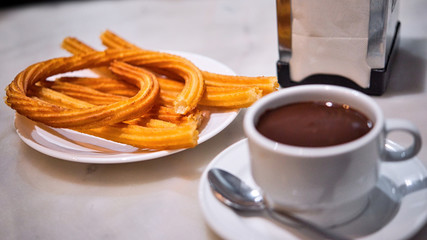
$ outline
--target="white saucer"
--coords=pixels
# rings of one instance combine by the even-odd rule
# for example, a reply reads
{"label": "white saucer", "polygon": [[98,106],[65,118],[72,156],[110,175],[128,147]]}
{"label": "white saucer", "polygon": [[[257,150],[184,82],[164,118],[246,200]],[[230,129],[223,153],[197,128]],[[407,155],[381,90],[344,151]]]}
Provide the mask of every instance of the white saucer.
{"label": "white saucer", "polygon": [[[401,199],[396,192],[397,186],[419,180],[427,177],[427,171],[423,165],[416,157],[410,160],[393,163],[381,163],[380,180],[376,188],[371,195],[370,203],[366,210],[356,219],[335,229],[335,231],[363,240],[391,239],[407,239],[414,235],[425,223],[427,219],[427,189],[420,190],[407,195]],[[265,218],[254,216],[242,216],[218,201],[212,193],[207,178],[207,172],[212,168],[222,168],[240,177],[250,185],[256,187],[250,173],[247,140],[243,139],[221,152],[208,166],[203,173],[199,187],[199,199],[202,211],[207,222],[218,235],[225,239],[306,239],[303,235],[292,227],[277,224]],[[387,148],[394,149],[401,148],[396,144],[388,141]]]}

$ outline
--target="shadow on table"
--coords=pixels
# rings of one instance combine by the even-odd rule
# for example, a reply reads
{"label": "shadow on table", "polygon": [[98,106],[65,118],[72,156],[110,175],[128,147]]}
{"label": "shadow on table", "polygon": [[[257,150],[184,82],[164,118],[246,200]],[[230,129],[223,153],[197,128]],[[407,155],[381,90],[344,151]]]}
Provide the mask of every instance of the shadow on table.
{"label": "shadow on table", "polygon": [[427,53],[427,41],[424,39],[402,39],[392,70],[389,84],[383,97],[391,97],[397,95],[402,95],[420,93],[424,92],[426,83],[426,72],[427,58],[423,58]]}
{"label": "shadow on table", "polygon": [[410,239],[412,240],[425,240],[427,235],[427,226],[424,226],[415,236]]}

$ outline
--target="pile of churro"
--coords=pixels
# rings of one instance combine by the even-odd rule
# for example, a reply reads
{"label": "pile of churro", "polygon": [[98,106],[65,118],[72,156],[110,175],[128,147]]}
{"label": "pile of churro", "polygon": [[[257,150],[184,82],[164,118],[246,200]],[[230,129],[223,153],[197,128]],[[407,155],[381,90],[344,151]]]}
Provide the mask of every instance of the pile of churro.
{"label": "pile of churro", "polygon": [[[20,114],[32,120],[55,128],[67,128],[113,141],[130,145],[143,149],[158,150],[188,148],[196,146],[202,121],[208,121],[210,108],[233,109],[247,107],[263,96],[277,90],[279,85],[276,77],[248,77],[217,74],[201,70],[186,58],[168,53],[143,49],[107,30],[99,37],[106,49],[101,51],[96,50],[73,37],[68,37],[63,40],[62,47],[74,56],[55,58],[33,64],[18,74],[6,89],[6,104]],[[96,73],[96,77],[87,77],[67,76],[67,72],[88,69]]]}

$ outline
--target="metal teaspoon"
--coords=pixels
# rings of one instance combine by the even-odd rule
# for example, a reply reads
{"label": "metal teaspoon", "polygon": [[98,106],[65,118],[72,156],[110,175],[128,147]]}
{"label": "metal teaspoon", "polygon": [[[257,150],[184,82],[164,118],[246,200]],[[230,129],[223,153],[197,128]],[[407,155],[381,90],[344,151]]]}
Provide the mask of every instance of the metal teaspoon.
{"label": "metal teaspoon", "polygon": [[243,211],[251,211],[260,213],[264,211],[273,219],[281,223],[290,224],[281,218],[283,217],[301,225],[315,233],[327,238],[327,239],[340,240],[349,240],[349,238],[340,235],[295,216],[289,212],[280,211],[280,213],[274,212],[274,210],[268,207],[261,192],[252,188],[236,176],[224,170],[218,168],[214,168],[208,171],[208,180],[216,198],[226,205],[236,210]]}

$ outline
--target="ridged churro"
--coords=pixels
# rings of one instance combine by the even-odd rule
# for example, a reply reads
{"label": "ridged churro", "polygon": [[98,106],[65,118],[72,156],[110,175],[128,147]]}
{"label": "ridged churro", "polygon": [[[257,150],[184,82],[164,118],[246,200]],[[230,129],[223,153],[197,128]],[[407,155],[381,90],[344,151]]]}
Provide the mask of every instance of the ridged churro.
{"label": "ridged churro", "polygon": [[[162,69],[173,73],[181,77],[185,82],[184,87],[174,101],[175,111],[180,114],[185,114],[195,108],[202,97],[205,87],[201,72],[193,63],[184,58],[171,54],[161,52],[144,50],[133,47],[126,48],[128,49],[136,49],[144,51],[145,59],[140,58],[134,64],[151,68]],[[74,38],[66,38],[62,44],[62,47],[74,54],[85,52],[85,53],[90,52],[91,48]],[[157,59],[150,57],[153,55],[157,56]],[[122,48],[115,48],[111,47],[111,49],[124,49]],[[104,71],[101,73],[105,75]]]}
{"label": "ridged churro", "polygon": [[[172,54],[142,49],[109,31],[105,31],[100,37],[107,50],[98,51],[72,37],[65,38],[61,46],[75,56],[51,59],[31,65],[16,76],[6,89],[6,104],[28,118],[53,127],[66,128],[144,149],[161,150],[193,147],[197,144],[199,129],[209,117],[210,112],[199,107],[241,108],[247,107],[264,95],[276,90],[278,86],[276,77],[243,77],[218,74],[202,71],[186,58]],[[56,76],[56,75],[84,69],[91,69],[100,77],[84,77]]]}
{"label": "ridged churro", "polygon": [[[72,37],[66,37],[63,41],[61,45],[61,47],[74,55],[82,55],[90,53],[97,51],[96,50],[80,41],[76,38]],[[102,76],[106,77],[115,78],[115,77],[108,68],[109,67],[99,67],[95,68],[90,69],[96,73]]]}
{"label": "ridged churro", "polygon": [[[204,93],[198,104],[204,106],[234,108],[243,108],[248,107],[262,96],[274,90],[277,86],[274,77],[258,77],[254,78],[250,77],[238,77],[226,75],[216,75],[203,71],[201,72],[209,78],[203,78],[207,85]],[[158,79],[161,91],[160,96],[161,101],[165,104],[173,104],[185,85],[180,81],[174,80],[162,76],[167,75],[171,78],[171,72],[160,71],[160,68],[152,69],[159,74]],[[106,30],[101,36],[106,46],[112,48],[137,48],[137,47],[114,34]],[[62,45],[64,48],[74,54],[81,54],[80,50],[86,52],[93,51],[91,48],[75,38],[66,38]],[[107,83],[113,84],[110,79],[102,79]],[[233,79],[236,78],[240,82],[232,81],[226,82]],[[105,77],[105,72],[97,72]],[[215,79],[218,81],[211,81]]]}
{"label": "ridged churro", "polygon": [[[76,84],[60,81],[56,81],[52,82],[45,81],[41,85],[74,98],[90,103],[94,105],[105,105],[110,104],[127,99],[128,97],[121,96],[109,93],[102,92],[92,88]],[[133,97],[137,91],[132,95]]]}
{"label": "ridged churro", "polygon": [[[247,86],[257,87],[262,90],[262,96],[272,92],[277,90],[279,87],[276,77],[257,77],[235,76],[213,73],[206,71],[201,71],[204,79],[207,86],[228,87],[240,87]],[[109,48],[114,49],[142,49],[113,33],[107,30],[102,33],[101,38],[103,44]]]}
{"label": "ridged churro", "polygon": [[[132,78],[123,78],[128,82],[140,88],[139,92],[133,97],[108,105],[97,106],[89,109],[70,109],[50,104],[27,96],[28,89],[36,83],[56,74],[88,68],[109,65],[114,59],[126,60],[127,57],[132,58],[138,55],[138,52],[130,51],[106,51],[64,58],[57,58],[34,64],[23,71],[19,74],[6,89],[6,103],[19,113],[35,121],[41,122],[54,127],[81,127],[90,128],[119,122],[137,117],[151,108],[152,103],[158,95],[159,87],[154,75],[139,68],[133,67]],[[126,71],[131,71],[122,65],[113,63],[112,68],[113,72],[120,74],[127,73]]]}
{"label": "ridged churro", "polygon": [[184,124],[172,127],[144,127],[137,125],[133,125],[122,123],[96,128],[79,130],[81,132],[108,139],[113,141],[131,145],[143,149],[169,149],[188,148],[196,146],[198,138],[197,124]]}
{"label": "ridged churro", "polygon": [[272,92],[277,90],[279,87],[276,77],[257,77],[235,76],[230,76],[203,71],[202,72],[203,78],[208,86],[225,87],[236,87],[247,86],[258,87],[262,92],[262,96]]}
{"label": "ridged churro", "polygon": [[81,86],[90,88],[101,92],[116,95],[128,97],[132,97],[138,92],[138,88],[133,85],[127,83],[114,78],[98,77],[62,77],[55,80],[55,83],[63,83],[61,82],[69,83]]}
{"label": "ridged churro", "polygon": [[[174,113],[172,109],[158,106],[153,108],[147,113],[138,118],[116,124],[103,126],[98,128],[86,129],[78,128],[74,130],[84,133],[89,134],[110,140],[135,146],[144,149],[161,150],[193,147],[197,144],[199,120],[196,116],[186,117]],[[74,98],[46,87],[37,86],[33,86],[30,91],[32,96],[41,99],[50,103],[71,108],[89,108],[95,106],[91,104]],[[153,117],[163,118],[174,121],[172,122],[154,118]]]}
{"label": "ridged churro", "polygon": [[77,99],[74,98],[45,87],[39,86],[34,86],[29,89],[28,94],[29,97],[36,98],[42,101],[55,105],[66,108],[73,108],[71,109],[80,108],[89,108],[94,107],[94,105],[81,100]]}

